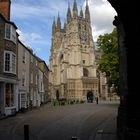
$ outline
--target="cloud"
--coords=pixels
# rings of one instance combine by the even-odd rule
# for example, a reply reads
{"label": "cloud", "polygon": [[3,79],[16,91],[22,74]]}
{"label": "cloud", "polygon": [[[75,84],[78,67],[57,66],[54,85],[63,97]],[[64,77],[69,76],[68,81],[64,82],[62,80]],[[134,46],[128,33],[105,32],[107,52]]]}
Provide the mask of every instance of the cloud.
{"label": "cloud", "polygon": [[38,35],[40,34],[34,32],[30,33],[25,33],[18,29],[17,31],[19,35],[19,39],[23,42],[25,42],[23,43],[30,41],[28,40],[33,41],[35,42],[43,39],[41,36],[42,35]]}
{"label": "cloud", "polygon": [[[61,23],[62,27],[65,19],[66,19],[68,3],[68,0],[20,0],[16,0],[12,1],[11,13],[12,21],[13,21],[17,24],[19,28],[18,33],[20,34],[19,39],[25,44],[27,44],[27,46],[31,46],[36,52],[42,56],[44,55],[45,58],[49,56],[49,49],[47,49],[51,47],[51,28],[54,17],[57,18],[58,13],[58,11],[61,19]],[[91,17],[91,22],[93,37],[94,41],[96,41],[99,35],[106,33],[108,33],[112,31],[114,27],[112,24],[115,15],[117,15],[115,11],[108,2],[107,0],[89,0],[89,4]],[[78,12],[80,11],[80,5],[83,5],[83,10],[85,10],[85,1],[87,0],[77,0]],[[73,4],[73,0],[69,0],[70,1],[71,9],[72,11]],[[47,51],[47,55],[46,53],[45,51]]]}
{"label": "cloud", "polygon": [[57,1],[55,1],[55,5],[53,1],[45,2],[45,1],[43,2],[38,5],[34,5],[34,2],[32,6],[30,3],[13,3],[12,6],[12,15],[16,18],[22,19],[35,18],[44,18],[46,21],[46,18],[50,18],[53,17],[53,19],[55,14],[57,16],[58,10],[60,14],[60,15],[64,15],[65,13],[65,8],[63,7],[67,7],[67,3],[65,1],[61,1],[61,3]]}
{"label": "cloud", "polygon": [[[96,41],[99,35],[112,32],[112,31],[114,27],[114,25],[112,23],[114,19],[114,16],[117,15],[116,11],[111,7],[110,3],[106,0],[89,0],[89,5],[91,17],[91,22],[93,37],[94,41]],[[84,8],[86,4],[84,1]]]}
{"label": "cloud", "polygon": [[37,34],[39,33],[34,33],[34,32],[30,34],[32,42],[33,41],[34,41],[42,39],[41,35]]}

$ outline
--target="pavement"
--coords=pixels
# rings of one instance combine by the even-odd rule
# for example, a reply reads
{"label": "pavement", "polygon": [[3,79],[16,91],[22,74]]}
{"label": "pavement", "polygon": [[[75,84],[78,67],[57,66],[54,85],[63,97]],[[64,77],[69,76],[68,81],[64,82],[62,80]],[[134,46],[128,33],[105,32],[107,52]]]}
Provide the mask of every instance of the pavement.
{"label": "pavement", "polygon": [[[117,114],[115,115],[114,115],[111,117],[107,119],[100,125],[99,126],[96,132],[96,137],[95,135],[94,139],[92,138],[88,140],[119,140],[117,137],[117,131],[116,127],[117,128],[116,124],[117,120],[116,121],[117,117],[116,119]],[[5,119],[7,118],[6,116],[2,116],[1,118],[0,116],[0,121],[1,119]],[[72,138],[74,139],[70,139],[73,140],[79,140],[81,139]]]}
{"label": "pavement", "polygon": [[95,139],[96,140],[120,140],[117,138],[117,134],[116,125],[115,126],[116,122],[114,121],[116,121],[114,118],[113,120],[109,120],[109,121],[105,123],[105,126],[100,128],[101,129],[98,129]]}
{"label": "pavement", "polygon": [[106,120],[98,129],[97,132],[95,139],[96,140],[119,140],[119,138],[117,136],[117,117],[116,119],[117,113],[115,117],[114,115],[111,119]]}
{"label": "pavement", "polygon": [[0,118],[0,120],[5,119],[8,117],[6,116],[1,115]]}

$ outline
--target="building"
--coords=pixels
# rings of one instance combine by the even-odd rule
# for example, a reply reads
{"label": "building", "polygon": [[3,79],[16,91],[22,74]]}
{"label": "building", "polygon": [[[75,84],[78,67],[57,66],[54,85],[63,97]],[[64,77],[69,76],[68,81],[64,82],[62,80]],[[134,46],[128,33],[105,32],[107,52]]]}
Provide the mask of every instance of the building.
{"label": "building", "polygon": [[38,98],[39,97],[38,94],[39,94],[38,91],[38,79],[39,75],[38,62],[34,54],[32,53],[30,56],[30,68],[29,83],[30,94],[29,98],[30,102],[30,106],[34,107],[38,106],[38,102],[40,102]]}
{"label": "building", "polygon": [[20,41],[18,41],[18,75],[19,85],[18,100],[18,109],[27,108],[29,105],[29,78],[30,72],[29,74],[30,64],[30,53],[31,51]]}
{"label": "building", "polygon": [[42,60],[34,54],[33,55],[33,51],[31,48],[27,47],[20,41],[18,41],[18,76],[19,84],[18,103],[18,108],[21,109],[25,109],[32,106],[33,107],[38,107],[42,104],[46,102],[47,102],[48,98],[48,71],[49,71],[45,61]]}
{"label": "building", "polygon": [[48,94],[48,84],[49,70],[45,62],[46,61],[44,61],[34,54],[33,53],[33,51],[31,51],[32,53],[30,53],[30,65],[29,86],[30,93],[29,96],[29,106],[35,107],[39,107],[42,104],[46,103],[49,97]]}
{"label": "building", "polygon": [[40,88],[39,87],[40,91],[41,91],[43,87],[43,92],[41,93],[43,93],[41,97],[41,103],[44,103],[42,104],[49,102],[50,101],[49,88],[49,69],[45,62],[46,61],[42,61],[44,60],[38,58],[39,64],[40,75],[44,76],[41,78],[40,79],[41,82],[39,82]]}
{"label": "building", "polygon": [[93,94],[94,96],[98,96],[98,78],[96,74],[95,51],[93,40],[91,25],[90,17],[90,13],[88,4],[88,0],[86,2],[85,13],[84,15],[83,11],[81,7],[80,14],[78,14],[77,4],[76,0],[74,0],[73,7],[73,12],[71,13],[70,3],[68,6],[67,15],[67,20],[64,24],[64,28],[61,28],[61,23],[59,13],[58,15],[57,22],[54,21],[52,27],[52,45],[51,49],[50,62],[49,66],[50,72],[49,76],[51,97],[54,99],[59,98],[73,99],[86,100],[89,92]]}
{"label": "building", "polygon": [[33,51],[31,48],[27,47],[18,39],[18,35],[16,31],[17,29],[16,25],[12,22],[10,20],[10,9],[11,1],[9,0],[0,0],[0,116],[3,115],[12,115],[14,114],[21,109],[25,109],[29,107],[39,107],[42,103],[46,103],[49,99],[48,90],[48,76],[49,70],[45,62],[38,57],[34,54],[33,55]]}
{"label": "building", "polygon": [[18,109],[18,80],[17,73],[18,69],[17,62],[17,41],[18,35],[16,31],[17,30],[17,26],[12,22],[10,20],[10,7],[11,1],[9,0],[0,0],[0,114],[3,115],[10,115],[15,114]]}

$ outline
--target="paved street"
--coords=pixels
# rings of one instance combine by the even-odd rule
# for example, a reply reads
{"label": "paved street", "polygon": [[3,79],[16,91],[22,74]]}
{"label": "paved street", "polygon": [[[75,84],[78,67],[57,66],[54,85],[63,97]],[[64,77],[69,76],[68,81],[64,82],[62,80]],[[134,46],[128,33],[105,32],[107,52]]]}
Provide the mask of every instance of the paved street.
{"label": "paved street", "polygon": [[77,136],[79,140],[97,140],[101,139],[101,134],[105,136],[110,135],[110,139],[107,140],[115,140],[116,132],[116,126],[115,121],[116,123],[117,109],[119,103],[118,101],[106,102],[104,101],[100,102],[99,100],[99,104],[93,103],[88,103],[72,105],[59,106],[55,107],[50,104],[48,105],[43,106],[39,109],[36,109],[29,112],[23,113],[18,113],[16,116],[7,118],[2,120],[0,120],[0,140],[24,140],[24,125],[29,123],[30,139],[31,140],[71,140],[72,135],[73,136]]}

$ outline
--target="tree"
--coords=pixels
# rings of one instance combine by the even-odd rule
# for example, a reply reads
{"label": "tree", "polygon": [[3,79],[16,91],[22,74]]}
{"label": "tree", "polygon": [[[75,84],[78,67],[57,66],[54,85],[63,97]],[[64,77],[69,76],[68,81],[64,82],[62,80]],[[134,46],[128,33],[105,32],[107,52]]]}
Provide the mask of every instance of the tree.
{"label": "tree", "polygon": [[98,50],[103,52],[103,54],[101,58],[97,63],[98,64],[98,68],[101,72],[105,72],[106,73],[108,86],[111,87],[113,84],[114,86],[114,92],[118,93],[119,76],[119,61],[118,50],[118,46],[117,31],[115,27],[112,32],[113,33],[107,33],[103,35],[100,35],[97,40],[97,45],[99,46]]}

